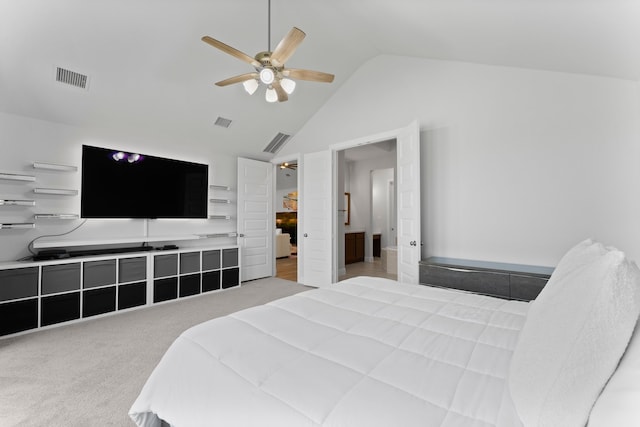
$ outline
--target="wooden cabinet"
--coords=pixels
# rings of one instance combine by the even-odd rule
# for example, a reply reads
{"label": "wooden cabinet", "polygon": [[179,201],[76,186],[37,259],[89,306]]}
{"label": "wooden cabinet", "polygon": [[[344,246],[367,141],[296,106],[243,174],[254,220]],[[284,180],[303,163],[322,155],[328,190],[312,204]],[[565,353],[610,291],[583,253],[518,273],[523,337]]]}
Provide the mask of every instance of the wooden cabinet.
{"label": "wooden cabinet", "polygon": [[349,264],[364,261],[364,248],[365,232],[354,232],[352,233],[345,233],[345,264]]}
{"label": "wooden cabinet", "polygon": [[437,286],[457,289],[504,298],[528,301],[535,299],[545,285],[553,271],[554,268],[524,265],[500,263],[433,257],[420,262],[420,283],[426,285]]}

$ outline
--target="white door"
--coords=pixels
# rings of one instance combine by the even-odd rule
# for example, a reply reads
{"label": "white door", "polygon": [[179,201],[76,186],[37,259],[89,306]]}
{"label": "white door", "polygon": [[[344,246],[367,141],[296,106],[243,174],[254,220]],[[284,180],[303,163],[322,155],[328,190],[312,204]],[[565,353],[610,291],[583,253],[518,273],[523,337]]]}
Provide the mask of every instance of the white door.
{"label": "white door", "polygon": [[275,220],[273,216],[273,164],[244,158],[238,158],[238,167],[237,224],[242,257],[241,280],[244,281],[273,276],[274,265],[273,246],[273,236]]}
{"label": "white door", "polygon": [[298,233],[298,241],[303,240],[303,247],[302,252],[304,267],[303,283],[308,286],[322,287],[332,283],[332,187],[332,175],[331,150],[314,153],[304,155],[303,184],[303,202],[302,211],[303,215],[302,228]]}
{"label": "white door", "polygon": [[397,138],[397,216],[398,280],[407,283],[419,283],[419,263],[421,255],[421,242],[420,185],[420,153],[419,128],[417,120],[401,131]]}

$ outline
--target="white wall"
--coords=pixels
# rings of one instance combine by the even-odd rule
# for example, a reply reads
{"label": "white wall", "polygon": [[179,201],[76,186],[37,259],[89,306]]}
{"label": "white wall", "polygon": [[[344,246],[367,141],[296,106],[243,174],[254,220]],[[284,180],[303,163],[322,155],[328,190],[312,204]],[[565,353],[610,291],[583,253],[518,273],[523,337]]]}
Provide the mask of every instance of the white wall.
{"label": "white wall", "polygon": [[568,247],[589,236],[626,250],[633,259],[640,260],[640,199],[637,194],[640,181],[640,122],[639,91],[637,82],[600,77],[383,55],[364,64],[283,149],[281,154],[318,151],[331,145],[403,127],[416,118],[421,124],[422,209],[423,258],[430,255],[554,266]]}
{"label": "white wall", "polygon": [[[229,197],[235,201],[235,190],[237,163],[236,158],[216,152],[215,147],[191,145],[186,141],[170,141],[148,140],[47,122],[25,117],[0,113],[0,139],[2,143],[2,153],[0,157],[0,172],[36,175],[36,183],[23,183],[0,180],[0,198],[5,197],[37,200],[35,207],[0,206],[0,222],[34,222],[33,215],[37,213],[80,213],[80,196],[57,196],[37,195],[32,192],[34,187],[68,188],[80,190],[81,145],[85,144],[136,152],[209,164],[209,184],[229,185],[234,189],[229,192],[210,191],[210,197]],[[16,260],[29,255],[27,246],[30,241],[40,236],[66,233],[81,223],[81,220],[37,220],[35,230],[0,230],[0,261]],[[148,236],[173,236],[236,231],[235,205],[212,206],[209,211],[223,209],[232,215],[233,220],[152,220],[148,222]],[[93,239],[144,236],[145,230],[144,220],[89,220],[72,234],[58,237],[59,240]],[[34,161],[79,166],[78,172],[56,172],[35,170],[31,167]],[[196,242],[178,242],[180,246],[212,243],[210,239]],[[229,242],[227,240],[214,240],[212,244]]]}

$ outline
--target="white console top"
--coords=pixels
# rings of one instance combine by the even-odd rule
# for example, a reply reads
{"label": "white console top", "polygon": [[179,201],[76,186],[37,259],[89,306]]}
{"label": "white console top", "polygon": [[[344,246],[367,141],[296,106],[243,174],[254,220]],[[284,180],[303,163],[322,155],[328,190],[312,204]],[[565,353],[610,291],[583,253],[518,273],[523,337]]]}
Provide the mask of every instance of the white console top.
{"label": "white console top", "polygon": [[87,238],[75,240],[64,240],[49,238],[44,238],[34,241],[33,248],[58,248],[63,247],[86,246],[135,243],[150,242],[161,242],[182,241],[203,239],[210,237],[206,235],[200,235],[193,234],[189,235],[136,236],[125,238],[121,237],[111,238]]}

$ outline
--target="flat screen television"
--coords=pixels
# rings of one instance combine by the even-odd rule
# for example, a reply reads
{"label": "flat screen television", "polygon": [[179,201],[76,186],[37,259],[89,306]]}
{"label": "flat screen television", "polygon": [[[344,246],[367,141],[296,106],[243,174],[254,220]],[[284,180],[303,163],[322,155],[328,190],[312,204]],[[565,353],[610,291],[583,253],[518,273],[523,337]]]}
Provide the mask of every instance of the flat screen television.
{"label": "flat screen television", "polygon": [[208,165],[110,149],[83,145],[82,149],[81,218],[207,218],[208,206]]}

